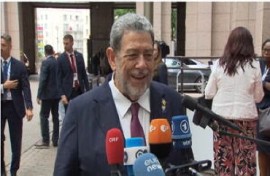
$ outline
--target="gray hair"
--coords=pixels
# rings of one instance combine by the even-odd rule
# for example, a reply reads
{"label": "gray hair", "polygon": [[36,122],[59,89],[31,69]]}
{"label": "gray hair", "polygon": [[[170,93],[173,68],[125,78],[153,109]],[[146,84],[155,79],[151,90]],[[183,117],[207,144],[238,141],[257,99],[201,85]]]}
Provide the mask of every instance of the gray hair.
{"label": "gray hair", "polygon": [[110,38],[110,45],[115,51],[119,51],[121,47],[121,43],[122,37],[125,31],[145,32],[148,32],[151,36],[153,43],[154,41],[154,34],[153,29],[151,24],[146,18],[146,17],[133,13],[128,13],[118,18],[114,23],[111,29]]}
{"label": "gray hair", "polygon": [[4,39],[7,43],[11,43],[12,40],[10,35],[8,34],[3,34],[2,36],[1,34],[1,39]]}

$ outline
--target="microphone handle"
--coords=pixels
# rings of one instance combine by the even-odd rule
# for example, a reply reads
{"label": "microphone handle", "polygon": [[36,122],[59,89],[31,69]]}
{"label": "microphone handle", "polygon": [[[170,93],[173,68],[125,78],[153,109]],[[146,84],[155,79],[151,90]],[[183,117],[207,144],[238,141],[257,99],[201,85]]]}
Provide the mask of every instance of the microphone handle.
{"label": "microphone handle", "polygon": [[203,106],[198,103],[197,104],[197,108],[198,110],[203,112],[207,114],[207,116],[209,116],[213,119],[224,124],[225,125],[235,130],[242,132],[245,132],[242,129],[235,124],[231,122],[223,117],[215,113],[209,109]]}
{"label": "microphone handle", "polygon": [[119,172],[121,171],[111,171],[110,176],[121,176],[123,175]]}
{"label": "microphone handle", "polygon": [[203,176],[203,175],[196,171],[194,168],[190,167],[189,166],[189,171],[193,174],[191,175],[198,176]]}
{"label": "microphone handle", "polygon": [[225,135],[229,136],[236,137],[252,141],[258,144],[261,144],[266,145],[270,147],[270,142],[263,140],[258,139],[246,136],[245,136],[238,134],[231,133],[221,130],[217,132],[221,135]]}
{"label": "microphone handle", "polygon": [[111,165],[111,167],[110,176],[122,176],[122,175],[119,169],[119,165],[117,164],[113,164],[115,165]]}

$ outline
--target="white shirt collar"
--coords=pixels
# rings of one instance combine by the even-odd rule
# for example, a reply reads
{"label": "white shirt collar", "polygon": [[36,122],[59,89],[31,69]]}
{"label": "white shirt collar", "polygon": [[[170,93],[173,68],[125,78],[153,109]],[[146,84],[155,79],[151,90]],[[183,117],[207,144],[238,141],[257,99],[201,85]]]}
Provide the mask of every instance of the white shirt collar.
{"label": "white shirt collar", "polygon": [[[120,119],[123,118],[129,109],[132,103],[132,102],[121,93],[115,85],[114,82],[114,74],[113,72],[112,78],[109,82],[109,86],[110,86],[112,94],[116,107],[118,114]],[[139,99],[138,101],[137,101],[142,108],[150,113],[150,94],[149,87],[145,92]]]}
{"label": "white shirt collar", "polygon": [[10,56],[5,60],[2,56],[1,58],[2,62],[7,61],[7,63],[9,63],[11,59],[11,56]]}

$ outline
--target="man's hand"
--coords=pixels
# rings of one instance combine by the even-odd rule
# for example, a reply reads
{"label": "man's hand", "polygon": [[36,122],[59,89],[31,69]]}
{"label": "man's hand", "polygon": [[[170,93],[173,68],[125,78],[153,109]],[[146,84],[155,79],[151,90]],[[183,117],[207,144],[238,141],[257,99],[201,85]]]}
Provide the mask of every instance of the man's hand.
{"label": "man's hand", "polygon": [[39,104],[41,104],[41,101],[38,97],[37,100],[37,104],[41,105]]}
{"label": "man's hand", "polygon": [[3,83],[3,88],[6,89],[16,89],[18,85],[18,80],[6,80],[4,84]]}
{"label": "man's hand", "polygon": [[33,114],[32,109],[26,109],[26,115],[27,121],[31,121],[33,116]]}
{"label": "man's hand", "polygon": [[61,100],[64,105],[68,104],[68,100],[66,96],[64,95],[62,95],[61,98]]}

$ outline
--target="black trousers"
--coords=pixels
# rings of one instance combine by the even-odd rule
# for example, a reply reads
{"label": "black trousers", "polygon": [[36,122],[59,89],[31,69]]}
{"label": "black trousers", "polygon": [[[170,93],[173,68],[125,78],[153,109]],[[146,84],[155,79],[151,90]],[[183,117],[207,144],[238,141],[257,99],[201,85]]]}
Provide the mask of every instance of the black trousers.
{"label": "black trousers", "polygon": [[42,138],[44,143],[49,143],[50,139],[49,128],[49,121],[50,111],[52,115],[53,128],[52,141],[55,145],[58,141],[59,137],[59,116],[58,112],[59,100],[61,99],[49,99],[47,100],[42,100],[41,106],[40,117],[41,132]]}
{"label": "black trousers", "polygon": [[11,143],[11,147],[12,155],[10,169],[11,172],[15,172],[19,169],[20,163],[21,154],[22,140],[22,135],[23,117],[20,117],[17,113],[13,101],[1,101],[1,169],[5,169],[4,154],[4,145],[5,137],[4,133],[6,122],[7,120],[9,127],[10,139]]}
{"label": "black trousers", "polygon": [[[77,89],[73,88],[72,91],[71,95],[72,96],[68,97],[68,101],[69,101],[78,96],[82,94],[82,93],[81,89]],[[64,104],[65,112],[67,112],[68,104],[66,104],[65,106]]]}

